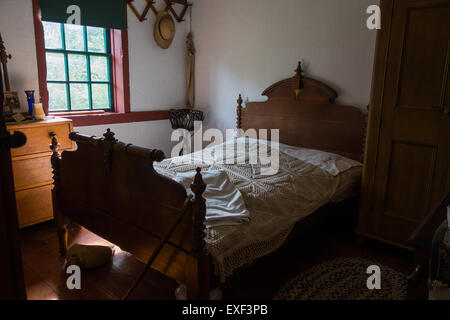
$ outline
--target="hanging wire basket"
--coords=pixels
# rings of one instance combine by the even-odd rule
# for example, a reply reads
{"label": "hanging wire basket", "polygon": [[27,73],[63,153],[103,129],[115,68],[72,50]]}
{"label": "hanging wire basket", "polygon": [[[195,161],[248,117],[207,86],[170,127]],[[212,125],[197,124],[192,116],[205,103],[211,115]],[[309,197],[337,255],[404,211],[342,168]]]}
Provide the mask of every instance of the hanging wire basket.
{"label": "hanging wire basket", "polygon": [[203,111],[196,110],[190,109],[173,109],[169,111],[169,115],[173,130],[174,129],[185,129],[189,131],[194,131],[194,121],[204,121],[204,115]]}

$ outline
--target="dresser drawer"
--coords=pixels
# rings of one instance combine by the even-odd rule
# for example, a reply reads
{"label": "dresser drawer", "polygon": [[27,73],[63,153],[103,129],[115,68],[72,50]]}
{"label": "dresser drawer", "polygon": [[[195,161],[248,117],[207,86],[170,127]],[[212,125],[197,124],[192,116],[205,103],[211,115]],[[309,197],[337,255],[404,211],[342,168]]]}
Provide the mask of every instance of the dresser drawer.
{"label": "dresser drawer", "polygon": [[20,227],[24,227],[48,220],[53,219],[52,197],[51,195],[52,185],[45,186],[16,192],[16,197],[19,225]]}
{"label": "dresser drawer", "polygon": [[13,160],[12,162],[14,177],[15,189],[20,190],[30,186],[34,186],[37,184],[43,184],[51,182],[52,180],[51,156],[45,156],[43,157],[39,157],[16,160]]}
{"label": "dresser drawer", "polygon": [[[12,156],[19,156],[38,153],[47,152],[51,151],[49,147],[51,142],[51,138],[50,133],[54,132],[57,136],[61,149],[68,149],[72,148],[72,142],[69,138],[70,128],[70,123],[63,123],[63,124],[43,126],[21,128],[17,128],[17,130],[22,132],[27,136],[27,141],[25,145],[19,148],[11,149]],[[14,131],[13,127],[8,130],[10,131]]]}

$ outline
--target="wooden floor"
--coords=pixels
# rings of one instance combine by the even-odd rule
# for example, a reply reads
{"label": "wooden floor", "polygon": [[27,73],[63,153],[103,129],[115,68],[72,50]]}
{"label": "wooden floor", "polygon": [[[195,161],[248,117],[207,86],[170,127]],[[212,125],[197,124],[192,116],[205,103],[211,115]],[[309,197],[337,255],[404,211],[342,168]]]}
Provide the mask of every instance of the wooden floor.
{"label": "wooden floor", "polygon": [[[283,284],[303,271],[335,257],[361,257],[368,258],[391,267],[406,274],[413,270],[410,253],[384,245],[369,241],[361,248],[356,243],[356,238],[352,231],[335,225],[329,225],[292,241],[274,253],[257,261],[249,267],[244,267],[222,286],[224,299],[270,299]],[[21,238],[25,277],[28,299],[120,299],[144,265],[129,254],[119,250],[109,265],[95,270],[83,271],[82,280],[82,290],[68,290],[66,286],[67,276],[63,270],[64,260],[58,253],[56,232],[52,222],[21,230]],[[155,271],[150,271],[131,297],[131,299],[174,299],[174,293],[177,283]],[[70,241],[85,244],[101,244],[106,242],[83,228],[72,227],[70,231]],[[408,293],[410,299],[426,299],[425,288],[419,288]]]}

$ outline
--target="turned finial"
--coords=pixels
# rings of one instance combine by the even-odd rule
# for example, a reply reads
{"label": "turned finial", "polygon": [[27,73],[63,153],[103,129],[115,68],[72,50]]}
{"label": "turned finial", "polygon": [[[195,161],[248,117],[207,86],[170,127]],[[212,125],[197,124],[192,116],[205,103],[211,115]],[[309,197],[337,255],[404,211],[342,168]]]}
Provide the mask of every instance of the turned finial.
{"label": "turned finial", "polygon": [[195,194],[195,198],[194,200],[198,201],[203,199],[202,195],[206,188],[206,184],[204,182],[201,173],[201,168],[197,168],[196,171],[197,172],[194,178],[194,180],[192,184],[191,185],[191,189],[194,194]]}
{"label": "turned finial", "polygon": [[240,93],[237,102],[238,103],[237,110],[237,129],[241,129],[242,125],[242,106],[243,100],[241,95]]}
{"label": "turned finial", "polygon": [[304,71],[302,66],[302,62],[300,60],[298,63],[297,69],[295,70],[296,74],[297,77],[301,77],[302,76]]}
{"label": "turned finial", "polygon": [[296,76],[298,79],[298,86],[295,90],[296,97],[297,99],[300,93],[300,89],[304,88],[303,87],[303,75],[304,71],[302,66],[302,62],[300,60],[298,63],[297,69],[295,70],[296,74]]}
{"label": "turned finial", "polygon": [[115,142],[118,140],[114,138],[115,134],[108,127],[107,132],[103,134],[104,138],[104,141],[107,143],[105,148],[104,155],[104,161],[106,168],[108,174],[110,174],[112,170],[112,165],[113,151]]}
{"label": "turned finial", "polygon": [[197,184],[204,184],[201,173],[201,168],[197,167],[199,168],[196,168],[196,174],[194,179],[194,183]]}
{"label": "turned finial", "polygon": [[50,148],[53,152],[53,156],[59,156],[59,152],[60,144],[58,142],[57,135],[53,132],[50,133],[51,141]]}
{"label": "turned finial", "polygon": [[110,142],[114,142],[118,141],[114,138],[115,134],[115,133],[110,130],[110,128],[108,128],[106,132],[106,133],[103,134],[103,135],[105,139],[105,141]]}
{"label": "turned finial", "polygon": [[52,132],[50,133],[51,141],[50,148],[53,152],[50,160],[51,160],[53,179],[54,190],[57,191],[61,190],[60,189],[60,179],[59,177],[60,169],[59,165],[61,157],[61,154],[59,153],[60,145],[58,141],[56,133]]}
{"label": "turned finial", "polygon": [[166,158],[164,152],[160,150],[155,149],[151,151],[151,155],[152,161],[160,162],[164,160]]}
{"label": "turned finial", "polygon": [[206,185],[203,180],[201,173],[201,168],[197,168],[193,183],[191,185],[191,189],[195,196],[191,201],[192,209],[192,239],[191,241],[193,246],[191,250],[191,254],[195,257],[197,257],[204,253],[205,243],[204,239],[205,235],[206,200],[203,198],[202,194],[206,189]]}
{"label": "turned finial", "polygon": [[239,107],[242,107],[243,100],[241,95],[240,93],[237,101]]}

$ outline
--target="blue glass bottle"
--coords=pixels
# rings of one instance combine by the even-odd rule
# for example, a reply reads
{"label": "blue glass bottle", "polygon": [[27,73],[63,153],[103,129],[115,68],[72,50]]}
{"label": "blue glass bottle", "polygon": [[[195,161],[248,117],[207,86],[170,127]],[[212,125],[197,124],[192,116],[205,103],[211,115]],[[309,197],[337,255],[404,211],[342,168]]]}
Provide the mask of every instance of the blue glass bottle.
{"label": "blue glass bottle", "polygon": [[27,97],[28,105],[28,112],[31,116],[33,113],[33,105],[35,101],[34,94],[35,91],[33,90],[26,90],[25,92]]}

